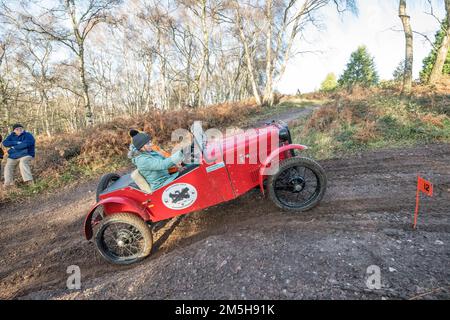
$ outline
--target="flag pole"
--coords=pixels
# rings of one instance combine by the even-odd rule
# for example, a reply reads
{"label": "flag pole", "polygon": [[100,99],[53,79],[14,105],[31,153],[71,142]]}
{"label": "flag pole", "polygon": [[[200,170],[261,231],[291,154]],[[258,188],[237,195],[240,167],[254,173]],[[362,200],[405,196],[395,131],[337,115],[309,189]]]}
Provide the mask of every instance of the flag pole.
{"label": "flag pole", "polygon": [[417,221],[419,206],[419,196],[420,198],[419,189],[419,177],[418,175],[418,180],[416,194],[416,207],[415,212],[413,225],[413,229],[415,230],[417,226]]}

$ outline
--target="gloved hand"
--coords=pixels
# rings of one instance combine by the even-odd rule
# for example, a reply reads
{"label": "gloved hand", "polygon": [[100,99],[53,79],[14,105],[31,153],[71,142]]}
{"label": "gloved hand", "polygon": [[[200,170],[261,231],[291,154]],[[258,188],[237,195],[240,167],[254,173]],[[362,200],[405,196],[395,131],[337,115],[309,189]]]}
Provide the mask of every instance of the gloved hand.
{"label": "gloved hand", "polygon": [[187,146],[185,146],[180,150],[183,154],[183,158],[182,162],[185,164],[191,164],[192,162],[192,156],[191,145]]}

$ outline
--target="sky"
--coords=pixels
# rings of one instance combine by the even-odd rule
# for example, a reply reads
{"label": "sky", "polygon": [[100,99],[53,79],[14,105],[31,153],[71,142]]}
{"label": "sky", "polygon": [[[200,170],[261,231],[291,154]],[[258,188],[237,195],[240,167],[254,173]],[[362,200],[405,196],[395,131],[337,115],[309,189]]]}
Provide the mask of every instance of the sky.
{"label": "sky", "polygon": [[[328,6],[320,12],[321,23],[325,26],[320,30],[312,26],[305,31],[306,39],[297,39],[295,51],[305,51],[312,50],[317,52],[297,55],[290,59],[285,74],[276,86],[281,93],[294,94],[299,90],[303,93],[317,90],[328,73],[334,72],[338,78],[343,72],[352,52],[360,45],[366,45],[369,51],[373,57],[381,79],[391,79],[393,71],[404,58],[405,52],[405,40],[402,25],[398,15],[398,0],[357,0],[359,11],[357,16],[347,13],[339,16],[334,6]],[[427,35],[432,40],[439,27],[437,20],[424,12],[429,12],[428,0],[408,0],[407,12],[411,17],[411,23],[413,30]],[[422,66],[422,60],[430,53],[431,45],[421,36],[414,33],[414,55],[413,76],[417,79]],[[440,18],[445,17],[444,0],[434,0],[433,13]],[[401,30],[394,31],[390,29]]]}

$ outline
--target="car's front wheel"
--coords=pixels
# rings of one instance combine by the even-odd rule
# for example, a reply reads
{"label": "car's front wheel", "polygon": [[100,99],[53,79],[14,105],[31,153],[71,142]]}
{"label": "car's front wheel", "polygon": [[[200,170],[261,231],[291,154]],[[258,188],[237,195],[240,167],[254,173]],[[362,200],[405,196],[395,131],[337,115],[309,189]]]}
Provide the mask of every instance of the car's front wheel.
{"label": "car's front wheel", "polygon": [[285,160],[280,163],[278,171],[273,175],[269,177],[267,185],[269,198],[279,207],[285,210],[302,212],[313,208],[319,203],[325,194],[327,183],[326,175],[322,167],[315,161],[307,158],[293,157]]}
{"label": "car's front wheel", "polygon": [[153,242],[152,233],[149,226],[142,219],[135,215],[128,213],[120,213],[109,216],[103,220],[96,231],[95,240],[97,248],[101,255],[108,261],[115,264],[128,265],[139,261],[145,258],[151,253]]}

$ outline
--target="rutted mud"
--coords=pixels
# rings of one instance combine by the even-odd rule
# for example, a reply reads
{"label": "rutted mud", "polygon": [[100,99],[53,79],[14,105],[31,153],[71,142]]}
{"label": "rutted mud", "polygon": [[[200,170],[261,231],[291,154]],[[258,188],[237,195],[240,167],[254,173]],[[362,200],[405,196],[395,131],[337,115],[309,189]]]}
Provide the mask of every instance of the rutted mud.
{"label": "rutted mud", "polygon": [[[199,298],[293,299],[310,298],[404,299],[411,298],[450,298],[450,145],[431,145],[411,149],[389,150],[365,153],[348,159],[334,159],[321,162],[328,174],[329,184],[327,193],[320,206],[306,213],[297,215],[283,213],[255,190],[237,200],[171,221],[157,233],[154,254],[143,262],[129,267],[120,267],[108,264],[96,252],[93,245],[83,239],[81,229],[84,216],[93,202],[96,181],[91,181],[76,188],[25,203],[6,206],[0,209],[1,233],[0,282],[0,298],[55,298],[59,299],[114,298],[150,298],[154,299]],[[418,231],[411,231],[417,173],[434,182],[435,194],[433,198],[422,198]],[[70,291],[66,289],[66,270],[69,265],[79,265],[82,275],[82,291]],[[366,287],[367,267],[373,265],[380,266],[382,289],[372,291]]]}

